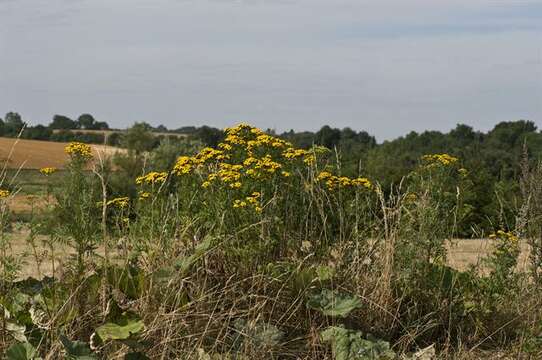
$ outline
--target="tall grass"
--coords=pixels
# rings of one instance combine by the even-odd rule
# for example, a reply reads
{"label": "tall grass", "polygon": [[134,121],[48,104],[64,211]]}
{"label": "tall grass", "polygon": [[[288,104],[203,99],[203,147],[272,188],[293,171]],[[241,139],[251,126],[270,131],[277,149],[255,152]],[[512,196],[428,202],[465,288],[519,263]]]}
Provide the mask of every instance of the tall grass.
{"label": "tall grass", "polygon": [[[539,240],[533,240],[537,230],[529,214],[538,214],[532,204],[535,180],[525,181],[525,207],[521,229],[494,229],[495,250],[480,267],[461,272],[446,265],[445,241],[456,236],[456,228],[466,213],[461,193],[469,181],[468,171],[460,167],[460,160],[441,153],[421,158],[419,167],[388,193],[373,179],[344,177],[328,149],[302,150],[245,124],[226,130],[226,139],[216,149],[206,148],[194,156],[180,156],[171,171],[142,173],[137,179],[138,195],[110,197],[109,180],[113,175],[107,159],[101,159],[90,174],[84,170],[91,158],[85,144],[73,144],[67,149],[71,157],[62,187],[52,190],[56,197],[38,230],[46,234],[51,252],[59,241],[72,246],[75,256],[49,278],[16,281],[14,270],[11,278],[2,278],[3,325],[0,345],[11,360],[16,352],[51,358],[252,359],[373,359],[420,356],[423,349],[428,357],[435,348],[440,358],[479,357],[487,350],[540,356],[540,294],[537,252],[533,253],[533,266],[527,273],[516,270],[520,238],[528,238],[534,248]],[[9,212],[5,199],[0,199],[2,215]]]}

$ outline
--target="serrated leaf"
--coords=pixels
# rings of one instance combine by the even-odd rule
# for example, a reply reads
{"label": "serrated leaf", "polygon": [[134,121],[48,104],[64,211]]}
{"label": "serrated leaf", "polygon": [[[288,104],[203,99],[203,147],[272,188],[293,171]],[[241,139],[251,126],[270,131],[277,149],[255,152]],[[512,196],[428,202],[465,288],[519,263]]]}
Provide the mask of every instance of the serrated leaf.
{"label": "serrated leaf", "polygon": [[310,295],[306,305],[310,308],[321,311],[325,315],[335,317],[337,316],[344,317],[348,316],[348,314],[357,308],[361,307],[362,303],[360,299],[356,296],[341,293],[327,289],[323,289],[320,293]]}
{"label": "serrated leaf", "polygon": [[340,327],[330,327],[321,333],[321,337],[324,342],[330,342],[332,347],[334,359],[337,360],[383,360],[395,358],[395,352],[391,350],[388,342],[381,340],[372,340],[364,339],[361,332]]}

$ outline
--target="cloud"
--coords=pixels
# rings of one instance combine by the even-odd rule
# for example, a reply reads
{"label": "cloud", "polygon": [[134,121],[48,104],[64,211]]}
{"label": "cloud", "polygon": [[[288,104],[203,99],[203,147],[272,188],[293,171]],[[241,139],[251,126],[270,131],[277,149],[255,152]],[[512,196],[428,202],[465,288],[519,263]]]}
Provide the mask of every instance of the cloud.
{"label": "cloud", "polygon": [[485,129],[498,121],[522,118],[542,120],[542,70],[539,41],[541,33],[542,5],[532,2],[474,0],[435,1],[301,0],[182,0],[136,0],[26,1],[0,3],[0,67],[0,111],[16,110],[32,121],[48,121],[56,112],[75,116],[87,111],[117,127],[143,120],[173,128],[188,124],[229,125],[237,121],[249,121],[263,127],[315,129],[324,124],[365,129],[383,139],[400,135],[410,130],[447,129],[462,121]]}

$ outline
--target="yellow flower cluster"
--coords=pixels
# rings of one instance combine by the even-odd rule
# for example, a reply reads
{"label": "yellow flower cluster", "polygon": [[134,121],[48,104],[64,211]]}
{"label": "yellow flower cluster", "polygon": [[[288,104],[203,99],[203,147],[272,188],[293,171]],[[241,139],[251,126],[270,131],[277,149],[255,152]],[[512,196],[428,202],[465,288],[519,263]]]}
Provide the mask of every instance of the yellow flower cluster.
{"label": "yellow flower cluster", "polygon": [[0,189],[0,198],[5,198],[9,196],[10,195],[10,191],[8,190]]}
{"label": "yellow flower cluster", "polygon": [[39,170],[42,175],[48,176],[52,174],[57,171],[57,169],[53,167],[44,167]]}
{"label": "yellow flower cluster", "polygon": [[119,197],[111,200],[107,201],[107,206],[113,206],[121,209],[127,207],[129,203],[129,198],[127,197]]}
{"label": "yellow flower cluster", "polygon": [[262,207],[260,205],[261,192],[253,192],[250,196],[246,196],[244,200],[235,200],[233,204],[234,209],[235,208],[242,208],[249,207],[249,206],[253,208],[255,212],[259,212],[258,213],[262,211]]}
{"label": "yellow flower cluster", "polygon": [[167,172],[151,172],[143,176],[138,177],[136,180],[136,184],[140,185],[145,184],[153,185],[158,183],[162,183],[166,181],[168,175]]}
{"label": "yellow flower cluster", "polygon": [[92,150],[90,146],[86,144],[79,142],[71,142],[64,149],[65,153],[72,157],[75,157],[83,159],[88,159],[92,158]]}
{"label": "yellow flower cluster", "polygon": [[193,159],[187,156],[182,156],[177,159],[176,164],[175,164],[173,169],[173,173],[177,175],[189,174],[192,171],[193,167]]}
{"label": "yellow flower cluster", "polygon": [[332,175],[330,172],[324,171],[317,176],[317,181],[324,182],[330,190],[342,187],[344,188],[351,187],[360,187],[368,189],[372,188],[371,182],[366,178],[361,177],[355,178],[351,178],[344,176],[338,176]]}
{"label": "yellow flower cluster", "polygon": [[505,241],[511,244],[517,244],[519,239],[518,238],[513,232],[501,230],[496,231],[498,232],[489,235],[489,238],[494,239],[500,239]]}
{"label": "yellow flower cluster", "polygon": [[138,196],[139,194],[139,200],[144,200],[150,197],[152,195],[148,192],[142,191],[139,191]]}
{"label": "yellow flower cluster", "polygon": [[454,164],[458,162],[458,158],[452,156],[444,153],[445,154],[438,154],[426,155],[422,156],[422,160],[428,163],[433,164],[439,164],[445,166],[453,165]]}
{"label": "yellow flower cluster", "polygon": [[189,175],[205,165],[210,172],[201,186],[205,188],[211,186],[213,181],[219,180],[231,188],[238,189],[242,187],[243,178],[264,179],[276,174],[286,177],[290,176],[290,172],[283,169],[287,160],[303,159],[307,164],[312,164],[316,158],[312,151],[293,148],[290,143],[279,138],[269,135],[258,129],[245,124],[240,124],[234,127],[225,129],[226,139],[218,145],[218,149],[205,148],[193,157],[183,156],[178,158],[172,172],[177,175]]}

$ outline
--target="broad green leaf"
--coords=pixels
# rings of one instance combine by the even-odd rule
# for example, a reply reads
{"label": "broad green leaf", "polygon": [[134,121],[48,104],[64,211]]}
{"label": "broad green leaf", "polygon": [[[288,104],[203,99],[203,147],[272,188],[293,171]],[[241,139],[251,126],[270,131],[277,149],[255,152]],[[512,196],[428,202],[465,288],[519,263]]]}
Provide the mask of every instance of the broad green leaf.
{"label": "broad green leaf", "polygon": [[137,335],[144,330],[144,323],[137,314],[126,311],[124,313],[115,301],[111,300],[108,307],[109,311],[107,316],[108,322],[96,329],[96,332],[102,341],[113,340],[124,340],[128,339],[133,335]]}
{"label": "broad green leaf", "polygon": [[91,360],[96,359],[87,343],[79,341],[72,341],[63,335],[60,335],[60,339],[65,349],[69,359],[78,360]]}
{"label": "broad green leaf", "polygon": [[327,289],[323,289],[320,293],[314,294],[309,297],[307,304],[308,307],[320,311],[325,315],[335,317],[335,316],[346,317],[351,312],[362,305],[361,300],[356,296],[341,293]]}
{"label": "broad green leaf", "polygon": [[143,321],[135,319],[126,318],[122,321],[115,323],[110,322],[103,325],[97,328],[96,332],[100,337],[103,341],[112,340],[122,340],[127,339],[133,335],[136,335],[140,333],[144,330],[144,325]]}
{"label": "broad green leaf", "polygon": [[11,346],[6,352],[6,360],[38,360],[42,359],[38,355],[37,350],[28,342],[18,343]]}
{"label": "broad green leaf", "polygon": [[395,358],[395,352],[391,350],[388,342],[376,339],[372,340],[364,339],[361,332],[353,330],[349,330],[341,327],[330,327],[321,333],[321,337],[324,342],[330,342],[332,347],[334,359],[337,360],[383,360]]}

